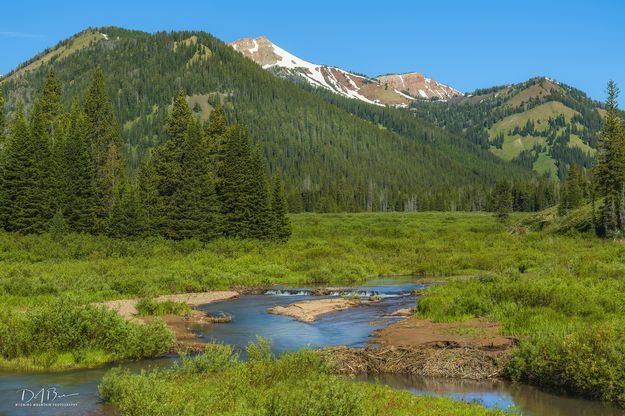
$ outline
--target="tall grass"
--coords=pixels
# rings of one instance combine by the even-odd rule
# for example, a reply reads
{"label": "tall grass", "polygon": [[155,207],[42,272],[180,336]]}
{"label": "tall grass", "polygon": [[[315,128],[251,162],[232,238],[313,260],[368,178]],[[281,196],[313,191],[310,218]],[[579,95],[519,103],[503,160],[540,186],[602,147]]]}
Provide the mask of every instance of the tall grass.
{"label": "tall grass", "polygon": [[141,325],[124,320],[115,312],[98,307],[77,305],[76,300],[61,298],[22,311],[7,309],[0,310],[0,367],[28,370],[56,370],[77,367],[92,367],[106,362],[127,359],[138,359],[161,355],[169,351],[173,344],[173,333],[160,321],[156,320],[146,325]]}
{"label": "tall grass", "polygon": [[128,371],[117,369],[109,371],[104,377],[99,389],[104,400],[114,403],[127,416],[175,415],[204,415],[211,414],[281,416],[324,416],[445,415],[499,415],[502,411],[488,410],[478,405],[454,402],[449,399],[418,396],[367,383],[356,383],[332,374],[325,361],[319,354],[306,350],[285,354],[277,358],[272,355],[267,343],[261,340],[258,344],[250,344],[247,348],[249,361],[241,362],[230,347],[217,345],[200,355],[193,357],[184,357],[181,363],[168,369],[133,374]]}

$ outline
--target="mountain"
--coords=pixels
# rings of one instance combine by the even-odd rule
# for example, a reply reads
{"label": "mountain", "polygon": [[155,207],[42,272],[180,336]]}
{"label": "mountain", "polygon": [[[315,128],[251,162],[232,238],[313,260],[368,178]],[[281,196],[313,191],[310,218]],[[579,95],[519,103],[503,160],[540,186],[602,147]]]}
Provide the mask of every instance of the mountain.
{"label": "mountain", "polygon": [[453,88],[426,77],[419,73],[413,72],[411,73],[382,75],[375,78],[384,85],[387,84],[394,89],[398,90],[413,97],[416,97],[424,99],[447,100],[453,97],[461,96],[464,94]]}
{"label": "mountain", "polygon": [[86,30],[33,57],[0,80],[0,86],[6,98],[9,112],[20,99],[29,107],[41,89],[45,74],[53,67],[63,86],[65,103],[68,108],[72,96],[82,97],[97,66],[102,68],[117,118],[121,122],[125,154],[129,172],[133,174],[152,148],[166,140],[163,125],[174,96],[182,89],[197,116],[206,121],[215,105],[223,106],[229,121],[243,123],[267,160],[270,173],[281,172],[284,179],[290,206],[292,210],[435,209],[457,209],[484,208],[490,185],[500,178],[531,180],[532,176],[527,169],[502,160],[459,135],[425,122],[405,110],[372,105],[364,101],[350,99],[307,84],[298,85],[273,75],[220,40],[204,32],[160,32],[152,34],[113,27]]}
{"label": "mountain", "polygon": [[561,178],[569,165],[573,163],[588,168],[592,165],[598,137],[602,124],[602,104],[592,100],[582,91],[546,77],[537,77],[522,83],[482,89],[466,95],[452,98],[448,102],[432,103],[413,103],[411,109],[416,115],[450,131],[460,134],[502,159],[534,170],[539,173]]}
{"label": "mountain", "polygon": [[305,82],[317,87],[324,88],[345,97],[357,99],[372,104],[404,107],[416,99],[428,99],[432,98],[445,99],[462,94],[454,89],[416,73],[400,75],[387,75],[375,78],[347,71],[337,67],[310,63],[290,53],[276,45],[263,35],[255,39],[251,38],[245,38],[229,43],[233,48],[266,69],[283,78],[296,82]]}

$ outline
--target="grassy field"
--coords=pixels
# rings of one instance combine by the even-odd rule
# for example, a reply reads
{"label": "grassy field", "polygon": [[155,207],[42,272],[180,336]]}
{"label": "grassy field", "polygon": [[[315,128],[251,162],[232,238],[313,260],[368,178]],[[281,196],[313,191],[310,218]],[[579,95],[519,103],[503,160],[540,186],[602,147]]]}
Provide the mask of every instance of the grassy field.
{"label": "grassy field", "polygon": [[479,405],[463,403],[444,398],[414,395],[408,392],[393,390],[389,387],[354,381],[335,375],[319,355],[305,350],[276,357],[272,356],[266,342],[260,339],[258,344],[252,344],[246,349],[251,361],[241,362],[229,347],[216,345],[206,353],[191,358],[183,357],[181,363],[168,369],[134,374],[120,370],[111,370],[106,374],[100,387],[100,392],[103,398],[119,407],[126,416],[161,415],[184,415],[188,416],[212,414],[274,416],[399,416],[403,415],[440,416],[454,415],[461,416],[503,415],[502,411],[485,409]]}
{"label": "grassy field", "polygon": [[[368,277],[393,274],[418,273],[446,280],[446,284],[430,287],[418,304],[418,314],[439,321],[463,320],[474,317],[500,321],[505,334],[517,336],[521,341],[507,373],[513,378],[625,404],[625,245],[619,242],[601,240],[586,234],[563,235],[547,231],[531,231],[526,226],[498,224],[490,214],[443,213],[377,213],[373,214],[300,214],[292,216],[294,235],[288,243],[280,245],[271,242],[220,240],[205,244],[195,241],[172,242],[158,239],[125,241],[73,234],[55,241],[51,236],[18,236],[0,233],[0,299],[5,309],[29,322],[30,312],[59,298],[69,298],[78,306],[93,301],[245,286],[265,286],[275,283],[303,285],[317,283],[332,285],[361,282]],[[49,351],[64,353],[73,351],[74,343],[52,343]],[[113,354],[117,347],[104,343],[95,345],[76,344],[82,349],[103,349]],[[0,319],[6,334],[15,329],[12,317]],[[512,216],[513,223],[529,217]],[[131,345],[132,335],[123,336]],[[164,344],[156,343],[154,351]]]}

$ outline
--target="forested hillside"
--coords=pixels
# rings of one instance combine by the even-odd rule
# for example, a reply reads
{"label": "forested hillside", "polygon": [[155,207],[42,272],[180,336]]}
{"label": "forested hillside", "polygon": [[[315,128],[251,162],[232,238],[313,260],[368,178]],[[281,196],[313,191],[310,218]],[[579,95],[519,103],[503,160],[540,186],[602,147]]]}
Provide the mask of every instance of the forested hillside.
{"label": "forested hillside", "polygon": [[545,77],[531,79],[524,83],[478,90],[463,97],[458,97],[446,102],[415,102],[411,108],[418,117],[428,120],[453,132],[462,133],[471,141],[490,151],[499,158],[556,178],[563,178],[569,166],[575,164],[588,169],[593,163],[598,136],[602,123],[602,116],[605,112],[601,104],[590,99],[583,92]]}
{"label": "forested hillside", "polygon": [[136,173],[144,157],[168,137],[162,130],[174,96],[182,89],[194,112],[205,122],[217,104],[223,105],[228,121],[247,125],[252,141],[260,144],[268,165],[269,174],[282,172],[291,210],[351,210],[484,209],[488,202],[488,190],[497,179],[532,180],[527,170],[492,157],[475,145],[467,143],[458,135],[420,121],[409,114],[338,99],[307,90],[272,75],[219,40],[204,32],[146,33],[113,28],[102,28],[83,32],[34,58],[0,80],[10,113],[20,99],[24,101],[27,112],[49,69],[54,68],[64,91],[64,106],[69,110],[71,96],[83,96],[97,66],[101,66],[116,117],[121,123],[122,150],[131,176]]}

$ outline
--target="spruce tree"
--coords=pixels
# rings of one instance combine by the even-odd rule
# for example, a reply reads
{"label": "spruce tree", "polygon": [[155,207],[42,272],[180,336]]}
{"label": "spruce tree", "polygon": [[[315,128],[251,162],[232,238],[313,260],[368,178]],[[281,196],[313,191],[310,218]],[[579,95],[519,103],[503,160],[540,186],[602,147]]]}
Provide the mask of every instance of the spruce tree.
{"label": "spruce tree", "polygon": [[62,88],[56,76],[54,69],[51,69],[47,74],[45,78],[40,100],[43,116],[46,120],[47,124],[48,135],[53,142],[56,137],[56,130],[58,127],[59,119],[63,113],[62,94]]}
{"label": "spruce tree", "polygon": [[211,112],[209,121],[205,126],[205,130],[207,141],[207,146],[211,155],[211,160],[216,170],[223,159],[224,151],[225,135],[227,131],[227,124],[225,114],[222,107],[218,106]]}
{"label": "spruce tree", "polygon": [[136,191],[132,185],[124,182],[117,187],[113,201],[110,213],[106,221],[106,234],[112,237],[119,238],[138,237],[144,235],[145,231],[145,225],[142,206]]}
{"label": "spruce tree", "polygon": [[95,72],[89,89],[85,99],[84,111],[86,116],[86,140],[90,144],[95,176],[97,203],[97,216],[101,224],[110,212],[113,200],[117,186],[124,181],[124,166],[121,155],[121,145],[120,128],[114,115],[111,101],[107,93],[102,69],[98,67]]}
{"label": "spruce tree", "polygon": [[606,103],[606,114],[604,118],[604,124],[599,137],[594,173],[596,188],[596,194],[603,199],[603,203],[596,227],[597,233],[603,236],[620,232],[625,229],[625,129],[617,105],[619,91],[614,81],[609,81],[608,86],[608,97]]}
{"label": "spruce tree", "polygon": [[151,155],[148,155],[144,160],[139,170],[137,177],[138,181],[137,190],[138,196],[144,211],[144,217],[145,231],[147,235],[158,235],[162,227],[162,216],[164,211],[162,207],[163,201],[158,191],[158,178],[153,164]]}
{"label": "spruce tree", "polygon": [[273,227],[273,237],[279,241],[287,241],[289,238],[292,232],[289,220],[287,214],[287,202],[282,185],[280,176],[276,173],[274,174],[272,191],[271,204]]}
{"label": "spruce tree", "polygon": [[220,205],[222,217],[222,234],[229,237],[246,238],[250,236],[250,218],[255,208],[251,202],[250,196],[253,191],[253,181],[251,177],[251,149],[246,130],[237,124],[229,128],[225,136],[223,162],[218,167],[218,192],[220,199]]}
{"label": "spruce tree", "polygon": [[190,123],[183,145],[181,167],[180,171],[182,176],[180,184],[173,197],[172,212],[173,216],[171,224],[174,238],[180,239],[187,238],[196,238],[207,241],[217,236],[219,232],[218,222],[219,204],[215,189],[215,181],[210,165],[209,154],[205,146],[204,136],[199,121],[195,120]]}
{"label": "spruce tree", "polygon": [[91,148],[87,142],[86,122],[85,115],[81,110],[76,98],[72,103],[67,130],[67,136],[63,143],[64,144],[62,153],[64,164],[62,172],[64,179],[62,193],[64,197],[64,213],[70,229],[77,232],[94,232],[97,206],[95,176],[92,161]]}
{"label": "spruce tree", "polygon": [[576,164],[571,164],[567,172],[567,175],[562,185],[561,190],[560,205],[559,203],[558,210],[560,215],[566,215],[572,210],[579,207],[583,202],[584,195],[583,182],[583,177]]}
{"label": "spruce tree", "polygon": [[496,182],[492,196],[492,202],[493,210],[498,220],[502,222],[507,222],[509,215],[512,211],[513,201],[512,189],[510,183],[505,180]]}
{"label": "spruce tree", "polygon": [[271,210],[269,188],[265,163],[261,153],[260,146],[255,146],[252,152],[249,168],[249,173],[251,181],[249,188],[248,200],[251,205],[248,214],[246,221],[249,225],[248,237],[262,239],[270,239],[273,235],[273,228],[274,224]]}
{"label": "spruce tree", "polygon": [[22,103],[18,104],[11,126],[11,134],[7,142],[2,181],[0,183],[0,198],[1,220],[5,230],[25,233],[40,233],[48,230],[48,223],[51,218],[50,210],[48,173],[46,169],[49,158],[48,147],[42,127],[42,114],[39,102],[35,101],[32,112],[32,130],[26,120]]}
{"label": "spruce tree", "polygon": [[41,109],[42,127],[45,131],[51,152],[49,169],[50,173],[50,189],[52,213],[59,210],[64,211],[63,190],[63,183],[66,179],[64,176],[65,171],[63,155],[66,123],[62,100],[62,88],[56,77],[54,70],[53,68],[46,75],[41,93],[40,103]]}
{"label": "spruce tree", "polygon": [[[160,200],[156,206],[160,211],[150,214],[152,224],[158,224],[159,233],[168,238],[179,238],[176,229],[176,209],[174,197],[176,193],[181,186],[183,181],[182,162],[184,145],[188,132],[192,114],[187,102],[184,92],[180,91],[173,104],[172,109],[166,121],[165,130],[169,139],[152,153],[150,179]],[[145,183],[141,188],[149,185]]]}

